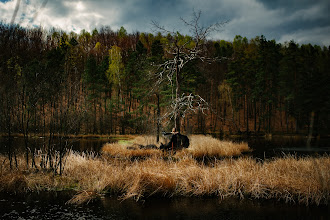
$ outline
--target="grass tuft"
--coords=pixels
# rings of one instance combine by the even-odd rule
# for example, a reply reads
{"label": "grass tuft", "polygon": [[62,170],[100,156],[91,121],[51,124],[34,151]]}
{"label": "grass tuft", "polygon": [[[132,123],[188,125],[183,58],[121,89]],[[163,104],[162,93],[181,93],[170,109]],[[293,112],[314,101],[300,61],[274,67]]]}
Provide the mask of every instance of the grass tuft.
{"label": "grass tuft", "polygon": [[79,205],[84,203],[88,203],[87,204],[92,200],[97,198],[99,196],[93,191],[83,191],[78,193],[74,196],[68,202],[67,200],[67,204],[75,204]]}
{"label": "grass tuft", "polygon": [[[239,151],[232,148],[248,150],[246,144],[225,143],[216,141],[209,137],[192,136],[190,148],[179,152],[174,156],[164,157],[159,150],[155,149],[151,151],[138,149],[129,151],[126,144],[108,144],[103,148],[104,156],[96,156],[92,153],[79,153],[71,151],[66,155],[64,168],[62,176],[54,176],[53,173],[34,169],[24,170],[24,157],[18,157],[19,169],[10,171],[8,160],[0,154],[0,161],[3,161],[0,174],[0,191],[10,191],[14,192],[50,190],[64,190],[69,189],[78,192],[68,203],[80,204],[96,199],[105,194],[118,195],[122,200],[131,198],[138,200],[151,196],[162,196],[166,197],[181,196],[215,196],[221,199],[232,197],[260,199],[276,199],[291,203],[312,204],[328,204],[330,188],[330,157],[327,155],[315,158],[310,157],[298,158],[288,155],[282,158],[276,158],[261,162],[251,157],[240,157],[236,158],[228,157],[217,159],[218,155],[235,155]],[[214,161],[209,164],[201,163],[195,158],[202,156],[215,156]],[[132,160],[133,155],[143,156],[143,160]],[[149,144],[148,140],[142,138],[141,140],[134,140],[135,145],[144,141]],[[38,165],[42,154],[38,153],[35,159]]]}
{"label": "grass tuft", "polygon": [[[190,137],[190,146],[186,149],[181,150],[177,152],[176,157],[182,157],[191,156],[197,159],[205,157],[224,157],[237,156],[244,152],[251,151],[247,143],[236,143],[229,141],[222,141],[214,138],[210,136],[198,135],[194,135]],[[159,144],[156,143],[156,138],[152,136],[136,136],[133,140],[129,141],[113,143],[108,143],[103,146],[102,151],[105,154],[113,157],[129,159],[127,158],[131,158],[162,157],[163,153],[156,149],[140,149],[138,145],[145,145],[153,144],[159,147]],[[160,142],[165,143],[162,139]]]}
{"label": "grass tuft", "polygon": [[187,150],[192,156],[196,158],[207,157],[224,157],[237,156],[244,152],[250,151],[248,144],[244,142],[240,143],[235,143],[231,141],[222,141],[218,139],[214,138],[210,136],[198,135],[193,135],[195,136],[191,136],[190,141],[191,145]]}

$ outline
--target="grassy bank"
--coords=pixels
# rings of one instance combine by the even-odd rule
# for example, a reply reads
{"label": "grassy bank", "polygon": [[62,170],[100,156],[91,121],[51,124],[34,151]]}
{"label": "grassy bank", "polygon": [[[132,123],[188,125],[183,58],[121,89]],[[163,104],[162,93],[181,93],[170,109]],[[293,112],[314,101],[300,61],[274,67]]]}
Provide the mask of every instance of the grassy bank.
{"label": "grassy bank", "polygon": [[[137,200],[143,199],[154,195],[167,197],[180,196],[215,196],[221,199],[233,196],[243,198],[266,199],[274,199],[305,204],[328,204],[330,188],[330,156],[315,158],[297,158],[290,156],[261,162],[249,157],[240,157],[236,159],[225,157],[220,160],[215,158],[213,162],[207,165],[196,160],[195,156],[206,155],[210,156],[224,154],[228,156],[228,150],[214,150],[215,144],[211,144],[211,140],[208,136],[205,143],[201,135],[190,139],[195,141],[200,140],[199,144],[191,144],[191,148],[171,156],[161,154],[159,150],[153,150],[147,154],[139,154],[144,159],[131,160],[133,152],[142,149],[128,150],[127,147],[138,143],[153,141],[145,137],[138,137],[141,139],[115,145],[104,146],[104,155],[100,157],[90,154],[82,154],[70,151],[66,156],[64,171],[62,176],[55,176],[49,171],[23,170],[25,161],[22,157],[18,159],[20,169],[10,170],[8,162],[4,156],[0,156],[0,190],[16,192],[24,191],[63,190],[72,189],[78,194],[69,201],[75,203],[85,202],[105,194],[117,195],[122,199],[133,198]],[[241,148],[241,146],[230,142],[223,142],[221,146],[231,148]],[[36,160],[41,159],[38,154]],[[116,149],[111,151],[110,147]]]}
{"label": "grassy bank", "polygon": [[[198,159],[206,157],[211,158],[238,156],[242,154],[242,152],[246,152],[251,151],[247,143],[236,143],[229,141],[221,141],[210,136],[198,135],[194,135],[190,137],[190,144],[189,148],[179,151],[175,153],[174,158],[191,157]],[[162,152],[156,149],[140,149],[138,145],[144,145],[144,146],[156,143],[156,138],[153,136],[139,136],[129,141],[124,141],[117,143],[109,143],[103,146],[102,151],[104,154],[109,155],[115,157],[129,159],[129,158],[146,157],[160,157],[164,154]],[[160,142],[165,143],[165,140],[160,139]]]}

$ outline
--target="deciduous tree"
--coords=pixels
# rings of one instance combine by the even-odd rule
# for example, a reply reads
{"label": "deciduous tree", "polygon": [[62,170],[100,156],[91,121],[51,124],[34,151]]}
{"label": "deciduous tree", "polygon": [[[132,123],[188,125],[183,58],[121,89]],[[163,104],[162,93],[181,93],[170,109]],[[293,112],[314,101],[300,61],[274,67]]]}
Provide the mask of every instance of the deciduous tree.
{"label": "deciduous tree", "polygon": [[193,17],[189,22],[181,17],[181,20],[185,26],[189,28],[192,36],[184,36],[176,31],[169,31],[158,23],[153,21],[153,26],[158,30],[168,35],[167,39],[167,43],[165,48],[165,52],[168,58],[165,62],[159,65],[160,70],[157,74],[159,85],[164,79],[168,79],[171,83],[175,80],[175,97],[172,98],[171,110],[167,115],[172,119],[174,119],[174,125],[177,130],[180,131],[180,127],[181,119],[188,110],[195,111],[199,108],[202,112],[207,109],[207,104],[205,100],[198,95],[188,94],[182,94],[182,69],[190,62],[197,59],[205,62],[209,62],[212,60],[206,56],[205,49],[205,45],[207,41],[207,37],[213,32],[222,28],[225,22],[216,23],[205,27],[200,24],[201,11],[198,12],[193,12]]}

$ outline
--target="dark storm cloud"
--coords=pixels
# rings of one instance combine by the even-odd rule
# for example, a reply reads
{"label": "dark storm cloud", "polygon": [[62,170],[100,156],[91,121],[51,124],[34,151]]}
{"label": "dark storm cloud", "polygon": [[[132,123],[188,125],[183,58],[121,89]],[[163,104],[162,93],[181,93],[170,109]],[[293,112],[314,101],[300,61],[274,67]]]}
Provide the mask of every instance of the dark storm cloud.
{"label": "dark storm cloud", "polygon": [[279,10],[283,11],[283,15],[287,17],[286,23],[282,25],[285,31],[304,29],[310,29],[314,27],[328,27],[330,24],[330,18],[329,14],[330,10],[330,0],[289,0],[291,1],[285,0],[257,0],[264,5],[266,9],[271,10]]}
{"label": "dark storm cloud", "polygon": [[[232,21],[229,25],[230,30],[226,30],[227,35],[240,34],[249,38],[254,36],[263,34],[269,39],[274,39],[282,43],[286,41],[294,40],[299,43],[308,43],[324,45],[330,45],[329,35],[330,37],[330,24],[329,9],[330,1],[320,0],[294,0],[290,1],[284,0],[257,0],[253,5],[253,1],[241,1],[242,5],[246,8],[242,13],[236,14],[232,17]],[[240,9],[238,5],[235,9]]]}
{"label": "dark storm cloud", "polygon": [[[109,26],[114,30],[118,30],[122,25],[130,32],[153,32],[151,21],[156,21],[171,31],[176,30],[188,34],[188,28],[180,21],[180,17],[190,20],[193,10],[202,12],[201,23],[206,26],[217,22],[228,21],[221,32],[214,33],[211,37],[215,39],[223,39],[232,41],[236,35],[245,36],[250,39],[264,34],[267,39],[274,39],[279,42],[294,40],[298,43],[308,43],[324,45],[330,45],[330,19],[329,14],[330,0],[202,0],[97,0],[49,0],[46,6],[39,11],[43,1],[37,0],[21,0],[22,6],[17,13],[17,18],[23,26],[41,25],[46,28],[58,27],[68,31],[80,31],[84,29],[89,31],[104,25]],[[11,18],[15,9],[16,0],[0,3],[0,20],[7,20]],[[37,12],[37,19],[32,19]]]}
{"label": "dark storm cloud", "polygon": [[329,7],[329,3],[330,4],[328,0],[257,0],[257,1],[262,3],[267,7],[265,8],[272,9],[283,8],[289,11],[300,10],[298,9],[308,8],[314,5],[327,6]]}
{"label": "dark storm cloud", "polygon": [[187,7],[183,1],[175,1],[173,0],[169,1],[145,0],[140,1],[115,1],[114,5],[118,5],[118,7],[121,12],[119,16],[118,22],[120,22],[115,26],[124,26],[133,31],[135,30],[147,32],[150,32],[152,28],[151,21],[155,20],[167,26],[177,27],[179,22],[179,17],[186,14]]}
{"label": "dark storm cloud", "polygon": [[[288,16],[293,19],[287,21],[283,26],[286,32],[281,33],[281,38],[285,38],[287,34],[286,41],[290,37],[300,43],[307,43],[329,45],[330,43],[330,1],[326,0],[304,0],[286,1],[278,0],[268,5],[275,7],[279,7],[283,9]],[[278,4],[274,6],[275,2]]]}

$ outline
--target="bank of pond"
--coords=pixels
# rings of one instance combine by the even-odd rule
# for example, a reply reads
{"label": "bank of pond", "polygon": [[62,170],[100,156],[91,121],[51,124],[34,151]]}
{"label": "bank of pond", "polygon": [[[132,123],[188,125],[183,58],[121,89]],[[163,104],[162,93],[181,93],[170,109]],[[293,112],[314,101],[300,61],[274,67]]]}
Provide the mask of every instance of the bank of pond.
{"label": "bank of pond", "polygon": [[[39,149],[34,153],[35,166],[27,168],[24,154],[18,154],[14,165],[10,168],[9,161],[6,154],[0,154],[0,192],[19,195],[27,193],[67,192],[72,196],[65,201],[64,206],[81,205],[99,203],[108,198],[116,199],[120,203],[124,201],[134,201],[139,204],[154,199],[164,199],[170,201],[186,198],[199,200],[210,199],[220,204],[224,201],[235,200],[239,203],[245,201],[274,202],[290,206],[319,207],[321,211],[328,206],[330,187],[330,158],[325,147],[319,152],[306,151],[311,155],[301,155],[286,153],[276,153],[281,147],[265,149],[256,149],[249,146],[248,142],[240,141],[226,141],[203,135],[194,135],[190,137],[190,147],[179,151],[162,151],[158,149],[142,149],[136,146],[155,144],[155,137],[149,136],[138,136],[128,139],[111,141],[97,139],[94,149],[77,150],[71,149],[66,152],[63,158],[63,169],[60,175],[48,166],[44,167],[38,166],[45,158],[45,152]],[[265,156],[272,151],[272,157]],[[219,208],[223,205],[214,205]],[[56,160],[56,154],[52,160]]]}

